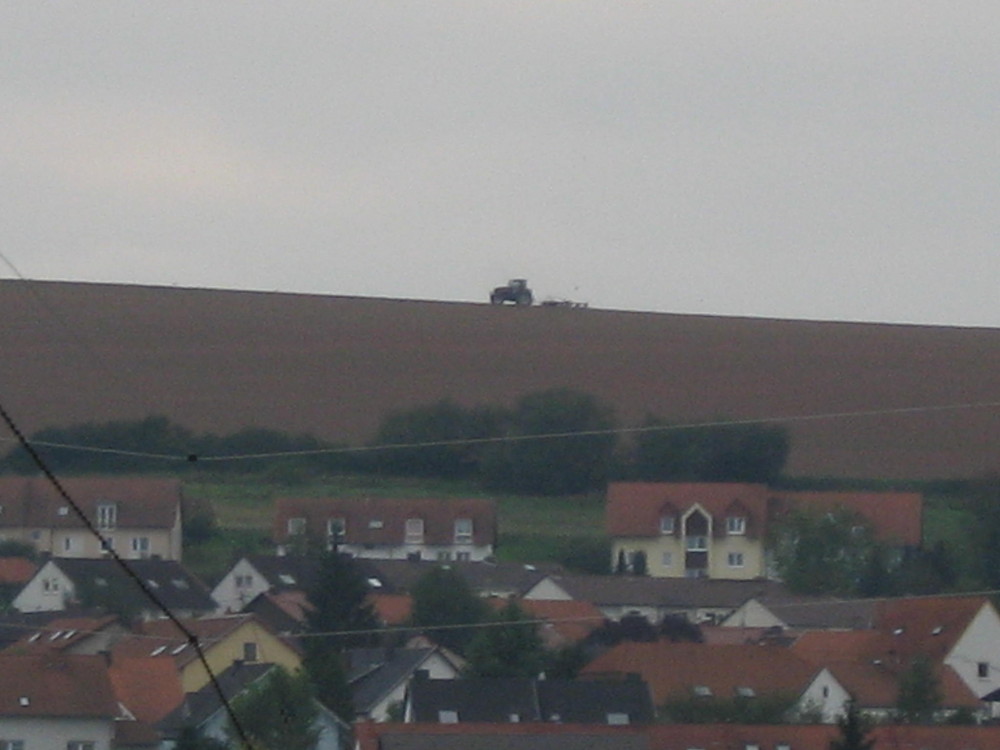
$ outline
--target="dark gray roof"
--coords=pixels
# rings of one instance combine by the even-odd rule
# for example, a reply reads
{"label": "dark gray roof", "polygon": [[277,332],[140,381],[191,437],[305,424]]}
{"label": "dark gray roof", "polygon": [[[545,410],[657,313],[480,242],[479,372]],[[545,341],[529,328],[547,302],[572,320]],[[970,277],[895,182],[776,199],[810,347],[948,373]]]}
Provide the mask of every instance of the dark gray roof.
{"label": "dark gray roof", "polygon": [[680,578],[658,578],[637,576],[597,575],[551,575],[551,580],[575,599],[590,602],[598,606],[635,606],[675,607],[679,609],[702,608],[736,608],[751,598],[758,598],[784,590],[784,586],[776,582],[764,580],[735,580]]}
{"label": "dark gray roof", "polygon": [[352,692],[352,700],[356,711],[360,714],[367,714],[393,689],[412,675],[437,649],[431,648],[365,648],[361,649],[349,649],[346,653],[348,664],[348,679]]}
{"label": "dark gray roof", "polygon": [[[198,727],[223,707],[214,685],[208,684],[198,691],[186,694],[181,704],[155,725],[164,733],[165,738],[174,738],[185,726]],[[253,683],[268,673],[276,665],[265,663],[235,663],[216,676],[219,687],[228,702]]]}
{"label": "dark gray roof", "polygon": [[319,567],[317,559],[290,555],[284,556],[250,555],[245,558],[260,574],[267,581],[270,591],[278,591],[292,589],[304,590],[310,587],[318,572]]}
{"label": "dark gray roof", "polygon": [[556,566],[537,566],[514,563],[477,561],[441,563],[433,561],[386,560],[363,560],[376,570],[385,591],[409,591],[420,578],[432,569],[445,565],[460,574],[474,591],[482,595],[494,595],[523,594],[545,577],[547,573],[560,571]]}
{"label": "dark gray roof", "polygon": [[655,712],[647,684],[639,679],[615,680],[536,680],[525,678],[475,678],[452,680],[435,680],[419,676],[410,683],[410,704],[415,722],[441,722],[441,711],[455,712],[458,722],[487,722],[510,723],[514,714],[518,722],[545,722],[610,724],[609,714],[624,714],[629,724],[650,723]]}
{"label": "dark gray roof", "polygon": [[876,611],[876,603],[872,600],[857,601],[849,600],[823,599],[816,597],[802,597],[792,601],[771,601],[765,598],[758,601],[792,629],[833,629],[842,630],[869,629],[874,627]]}
{"label": "dark gray roof", "polygon": [[[125,561],[128,567],[156,596],[163,605],[173,611],[198,612],[211,612],[217,607],[207,587],[177,561],[167,560],[145,559]],[[160,610],[142,590],[132,577],[114,560],[109,558],[95,559],[53,558],[51,562],[70,579],[77,588],[110,585],[123,596],[129,596],[137,609],[159,614]]]}

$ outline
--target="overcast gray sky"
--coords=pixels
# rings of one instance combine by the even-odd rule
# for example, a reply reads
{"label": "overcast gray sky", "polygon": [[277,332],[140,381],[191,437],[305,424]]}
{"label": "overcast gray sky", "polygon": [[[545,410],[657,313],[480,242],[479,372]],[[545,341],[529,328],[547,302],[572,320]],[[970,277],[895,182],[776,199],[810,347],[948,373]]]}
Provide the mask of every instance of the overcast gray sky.
{"label": "overcast gray sky", "polygon": [[0,6],[0,252],[27,277],[483,302],[492,286],[525,275],[539,297],[570,298],[603,308],[714,314],[1000,326],[1000,4],[996,0],[676,1],[472,0],[321,2],[8,2]]}

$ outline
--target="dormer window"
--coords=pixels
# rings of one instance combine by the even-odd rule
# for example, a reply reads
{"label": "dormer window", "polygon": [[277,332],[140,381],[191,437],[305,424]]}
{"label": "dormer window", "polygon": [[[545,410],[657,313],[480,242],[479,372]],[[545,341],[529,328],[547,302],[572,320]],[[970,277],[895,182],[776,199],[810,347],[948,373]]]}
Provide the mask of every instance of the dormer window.
{"label": "dormer window", "polygon": [[675,533],[675,517],[672,515],[663,515],[660,519],[660,533],[663,535],[671,535]]}
{"label": "dormer window", "polygon": [[289,518],[287,522],[287,531],[290,536],[296,536],[303,535],[306,530],[307,520],[303,517],[296,517],[292,518]]}
{"label": "dormer window", "polygon": [[726,530],[728,535],[744,535],[746,532],[746,517],[742,516],[729,516],[726,520]]}
{"label": "dormer window", "polygon": [[405,542],[409,544],[422,544],[424,540],[424,520],[421,518],[407,518],[405,524]]}
{"label": "dormer window", "polygon": [[455,519],[454,526],[454,540],[456,544],[471,543],[473,539],[473,520],[465,518]]}
{"label": "dormer window", "polygon": [[101,503],[97,505],[97,525],[99,529],[104,530],[114,529],[117,522],[117,506],[113,503]]}

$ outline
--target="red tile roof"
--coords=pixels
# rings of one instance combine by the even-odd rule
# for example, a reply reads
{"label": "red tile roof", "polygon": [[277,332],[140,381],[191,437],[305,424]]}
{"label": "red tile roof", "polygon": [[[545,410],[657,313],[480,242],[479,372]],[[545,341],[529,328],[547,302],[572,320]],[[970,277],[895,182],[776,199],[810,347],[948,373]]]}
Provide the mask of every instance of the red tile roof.
{"label": "red tile roof", "polygon": [[667,700],[692,696],[695,685],[707,687],[715,697],[734,697],[740,687],[750,687],[759,695],[778,693],[800,694],[821,670],[784,647],[753,645],[711,645],[660,641],[651,643],[623,642],[599,656],[582,670],[586,674],[614,673],[619,674],[638,673],[649,685],[655,704],[661,705]]}
{"label": "red tile roof", "polygon": [[108,671],[116,698],[140,721],[154,723],[167,715],[181,703],[184,697],[179,669],[174,660],[145,656],[121,656],[116,654]]}
{"label": "red tile roof", "polygon": [[113,718],[119,713],[107,671],[106,662],[102,656],[75,655],[47,652],[38,654],[16,654],[0,653],[0,717],[64,717]]}
{"label": "red tile roof", "polygon": [[[649,728],[650,750],[689,750],[693,748],[710,748],[714,750],[744,750],[753,744],[767,750],[786,744],[793,750],[829,750],[831,740],[840,736],[838,728],[832,725],[678,725],[659,724]],[[1000,727],[886,725],[874,727],[870,736],[875,740],[875,747],[901,750],[994,750],[1000,746]]]}
{"label": "red tile roof", "polygon": [[[573,741],[573,748],[647,748],[646,729],[634,726],[613,726],[592,724],[530,723],[489,723],[467,722],[448,724],[416,723],[379,723],[364,720],[354,725],[357,750],[381,750],[385,747],[435,748],[434,738],[467,737],[469,746],[485,747],[484,738],[510,738],[537,737],[540,741],[531,743],[530,747],[544,750],[560,746],[560,738],[565,742]],[[403,742],[393,743],[392,738],[401,738]],[[499,747],[500,743],[491,743],[488,747]],[[448,747],[456,746],[454,742],[449,742]],[[518,747],[528,747],[519,742]]]}
{"label": "red tile roof", "polygon": [[8,648],[9,653],[22,653],[52,651],[63,651],[85,639],[118,622],[118,618],[114,615],[102,617],[68,617],[52,619],[45,624],[44,628],[35,628],[26,630],[23,636]]}
{"label": "red tile roof", "polygon": [[272,529],[274,540],[278,543],[288,542],[288,520],[292,518],[307,518],[307,533],[325,535],[328,521],[332,519],[343,519],[346,527],[343,541],[348,544],[402,545],[405,537],[405,524],[407,519],[419,518],[424,521],[423,543],[430,545],[449,545],[454,543],[454,522],[458,519],[471,519],[473,523],[473,543],[478,546],[496,543],[496,518],[494,502],[485,499],[389,498],[279,498],[276,502],[276,512]]}
{"label": "red tile roof", "polygon": [[[178,480],[143,477],[72,477],[60,480],[61,485],[94,524],[97,520],[97,506],[104,501],[117,504],[116,528],[171,528],[175,522],[182,500],[181,484]],[[0,528],[83,528],[83,523],[51,484],[43,478],[6,476],[0,478]]]}
{"label": "red tile roof", "polygon": [[529,617],[546,621],[542,627],[542,639],[553,645],[581,642],[592,632],[603,624],[605,618],[599,609],[589,602],[572,600],[530,600],[522,599],[517,602]]}
{"label": "red tile roof", "polygon": [[366,600],[373,606],[377,619],[386,626],[402,625],[408,622],[412,614],[413,601],[411,596],[406,594],[369,593]]}
{"label": "red tile roof", "polygon": [[714,519],[717,531],[725,517],[734,512],[747,518],[747,533],[753,536],[763,536],[766,531],[768,490],[764,485],[727,483],[615,482],[608,485],[606,512],[606,524],[609,534],[614,537],[660,536],[660,518],[667,513],[682,514],[696,505],[702,506]]}
{"label": "red tile roof", "polygon": [[842,509],[854,512],[864,517],[871,523],[878,538],[889,543],[918,546],[922,539],[922,497],[919,493],[903,492],[793,492],[779,491],[772,494],[776,497],[778,511],[794,507],[823,511]]}
{"label": "red tile roof", "polygon": [[27,583],[34,575],[38,568],[36,564],[26,558],[20,557],[5,557],[0,559],[0,585],[22,585]]}

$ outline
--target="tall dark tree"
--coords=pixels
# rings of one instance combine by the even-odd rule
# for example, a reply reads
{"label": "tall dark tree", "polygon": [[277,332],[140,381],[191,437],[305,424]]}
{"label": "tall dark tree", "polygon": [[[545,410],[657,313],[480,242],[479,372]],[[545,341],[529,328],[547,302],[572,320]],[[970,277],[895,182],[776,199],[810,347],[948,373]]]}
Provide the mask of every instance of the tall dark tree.
{"label": "tall dark tree", "polygon": [[[316,723],[318,711],[314,702],[313,688],[306,676],[300,673],[292,675],[281,667],[276,667],[233,701],[233,711],[243,731],[248,737],[256,750],[314,750],[320,733]],[[235,740],[239,736],[234,730],[231,735]]]}
{"label": "tall dark tree", "polygon": [[830,750],[872,750],[875,746],[874,738],[869,737],[870,727],[853,701],[849,701],[846,705],[845,713],[838,718],[839,736],[830,742]]}
{"label": "tall dark tree", "polygon": [[940,708],[942,698],[940,682],[929,659],[921,656],[913,659],[910,665],[900,676],[897,703],[897,711],[900,721],[907,723],[933,723],[936,711]]}
{"label": "tall dark tree", "polygon": [[971,537],[974,547],[974,558],[979,562],[977,572],[982,583],[986,588],[995,589],[1000,588],[1000,474],[994,474],[983,478],[974,483],[972,494],[971,509],[975,517],[975,524],[972,529]]}
{"label": "tall dark tree", "polygon": [[554,495],[579,493],[601,487],[607,479],[616,442],[613,432],[615,422],[612,408],[592,396],[569,389],[560,388],[528,394],[519,400],[510,414],[507,432],[508,440],[493,444],[484,452],[481,467],[483,482],[495,489],[533,494]]}
{"label": "tall dark tree", "polygon": [[419,627],[434,641],[461,654],[465,652],[466,648],[478,631],[473,627],[455,627],[462,625],[475,625],[487,619],[490,613],[487,604],[473,592],[464,578],[454,569],[446,567],[436,567],[424,574],[411,589],[413,605],[411,618],[413,625]]}
{"label": "tall dark tree", "polygon": [[512,600],[495,617],[491,626],[481,628],[467,649],[467,674],[477,677],[535,677],[545,668],[546,656],[536,623],[530,622],[521,608]]}
{"label": "tall dark tree", "polygon": [[307,615],[307,634],[303,641],[305,652],[303,666],[315,686],[319,700],[347,721],[352,718],[347,685],[343,654],[347,648],[373,645],[377,640],[377,621],[371,606],[366,600],[369,588],[366,578],[354,560],[335,550],[323,553],[320,558],[318,574],[306,593],[313,608]]}

